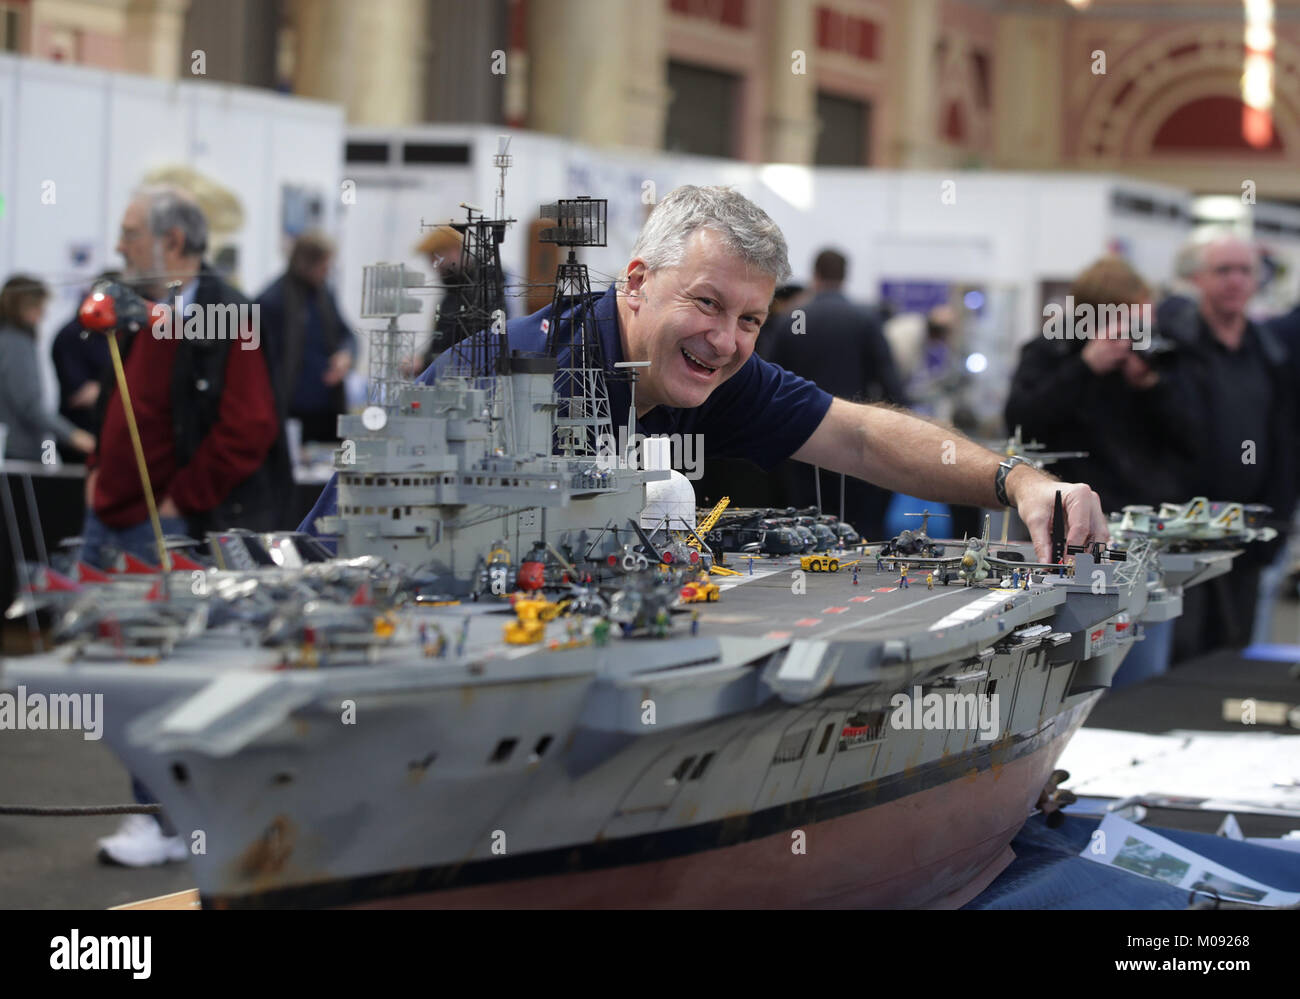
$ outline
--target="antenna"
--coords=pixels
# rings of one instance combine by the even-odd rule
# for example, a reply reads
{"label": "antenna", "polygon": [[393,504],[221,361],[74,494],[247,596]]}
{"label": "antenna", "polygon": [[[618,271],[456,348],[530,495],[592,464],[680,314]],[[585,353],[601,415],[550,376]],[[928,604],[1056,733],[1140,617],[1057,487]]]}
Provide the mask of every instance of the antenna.
{"label": "antenna", "polygon": [[498,140],[497,152],[493,159],[493,164],[499,171],[499,184],[496,196],[495,216],[499,219],[505,219],[505,181],[506,173],[513,162],[513,157],[508,154],[511,137],[507,135],[499,135]]}
{"label": "antenna", "polygon": [[1057,489],[1055,496],[1051,535],[1051,561],[1054,565],[1063,563],[1066,549],[1065,518],[1061,492]]}

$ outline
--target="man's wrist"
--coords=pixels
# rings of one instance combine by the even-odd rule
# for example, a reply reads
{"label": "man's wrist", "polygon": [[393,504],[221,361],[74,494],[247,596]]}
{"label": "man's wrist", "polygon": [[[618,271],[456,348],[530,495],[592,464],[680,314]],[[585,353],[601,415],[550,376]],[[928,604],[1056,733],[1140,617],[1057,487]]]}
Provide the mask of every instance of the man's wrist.
{"label": "man's wrist", "polygon": [[1037,475],[1045,475],[1027,461],[1018,464],[1009,471],[1004,480],[1004,489],[1009,501],[1009,506],[1014,508],[1018,507],[1018,492],[1025,482],[1032,479]]}

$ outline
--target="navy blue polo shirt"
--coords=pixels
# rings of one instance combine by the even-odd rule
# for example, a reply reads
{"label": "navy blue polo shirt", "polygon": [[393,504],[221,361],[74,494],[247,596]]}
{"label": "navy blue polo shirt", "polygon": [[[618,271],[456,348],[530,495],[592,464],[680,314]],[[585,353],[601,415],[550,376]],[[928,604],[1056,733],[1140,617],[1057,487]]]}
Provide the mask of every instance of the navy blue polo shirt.
{"label": "navy blue polo shirt", "polygon": [[[691,409],[658,406],[637,419],[637,431],[644,435],[701,434],[702,458],[746,458],[769,471],[804,445],[825,417],[833,397],[810,382],[752,354],[740,370],[716,388],[701,406]],[[616,289],[614,285],[584,306],[591,309],[599,334],[607,366],[624,360],[616,307]],[[552,307],[548,306],[534,314],[507,322],[509,348],[526,354],[545,355]],[[617,374],[607,380],[614,429],[626,424],[631,399],[630,384]],[[315,520],[336,512],[336,478],[332,478],[299,529],[316,535]],[[417,380],[428,385],[451,360],[452,351],[441,355]],[[571,350],[564,346],[556,357],[561,368],[566,365]]]}

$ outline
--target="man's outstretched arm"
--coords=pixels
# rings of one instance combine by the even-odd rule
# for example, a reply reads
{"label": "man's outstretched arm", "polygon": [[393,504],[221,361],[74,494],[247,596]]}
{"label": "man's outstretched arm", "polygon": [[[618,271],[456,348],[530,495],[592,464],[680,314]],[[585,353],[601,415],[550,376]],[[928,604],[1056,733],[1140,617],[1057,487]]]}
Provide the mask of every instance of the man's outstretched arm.
{"label": "man's outstretched arm", "polygon": [[[932,423],[888,406],[854,404],[836,398],[822,421],[807,442],[793,455],[795,459],[855,476],[891,490],[935,501],[991,508],[1000,507],[995,491],[995,480],[1001,456],[969,440],[953,428]],[[1050,525],[1056,491],[1061,490],[1065,512],[1067,544],[1080,545],[1093,541],[1109,542],[1109,534],[1098,496],[1088,485],[1063,483],[1043,472],[1023,464],[1012,469],[1005,482],[1007,495],[1029,531],[1040,563],[1051,559]]]}

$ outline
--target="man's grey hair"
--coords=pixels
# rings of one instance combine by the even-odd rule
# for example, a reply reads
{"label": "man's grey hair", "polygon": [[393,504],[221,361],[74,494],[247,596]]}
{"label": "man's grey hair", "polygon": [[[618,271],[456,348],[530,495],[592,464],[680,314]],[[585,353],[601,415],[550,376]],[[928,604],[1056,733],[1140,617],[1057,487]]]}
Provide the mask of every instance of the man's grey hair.
{"label": "man's grey hair", "polygon": [[149,231],[156,237],[161,237],[175,228],[181,229],[184,241],[181,253],[186,256],[202,256],[207,249],[208,239],[208,226],[206,218],[198,203],[187,193],[177,188],[165,185],[145,186],[137,190],[135,196],[148,202]]}
{"label": "man's grey hair", "polygon": [[763,210],[741,194],[727,187],[683,185],[673,190],[658,203],[645,223],[632,250],[632,258],[641,258],[651,272],[677,266],[683,261],[687,241],[697,229],[706,228],[716,232],[733,252],[751,266],[771,276],[778,285],[787,281],[791,273],[786,241],[779,227]]}
{"label": "man's grey hair", "polygon": [[[1248,233],[1228,225],[1216,225],[1198,233],[1184,244],[1175,260],[1176,275],[1180,277],[1193,278],[1205,268],[1206,252],[1212,247],[1227,243],[1239,243],[1253,251],[1257,248],[1254,240]],[[1255,258],[1252,269],[1256,274],[1259,270],[1259,262]]]}

